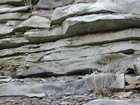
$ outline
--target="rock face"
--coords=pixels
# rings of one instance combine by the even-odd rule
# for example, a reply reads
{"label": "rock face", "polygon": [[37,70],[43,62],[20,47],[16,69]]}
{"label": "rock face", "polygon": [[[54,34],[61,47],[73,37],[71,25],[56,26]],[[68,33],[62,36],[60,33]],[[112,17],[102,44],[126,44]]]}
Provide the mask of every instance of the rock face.
{"label": "rock face", "polygon": [[[76,75],[93,73],[95,71],[106,73],[110,72],[110,75],[104,75],[102,79],[108,77],[107,84],[105,80],[103,84],[106,87],[110,87],[110,83],[112,88],[121,89],[125,88],[125,76],[129,80],[128,76],[124,74],[125,70],[131,65],[135,64],[137,70],[140,72],[138,65],[140,64],[140,9],[139,11],[140,4],[140,0],[41,0],[34,6],[37,10],[33,10],[28,6],[24,6],[21,0],[1,0],[0,3],[0,69],[0,73],[5,76],[22,77],[42,77],[70,75]],[[73,90],[77,89],[76,93],[78,93],[79,86],[83,83],[84,90],[82,94],[86,93],[88,90],[92,90],[95,84],[94,83],[90,84],[90,80],[95,78],[91,76],[81,80],[77,86],[75,82],[71,84],[62,83],[65,87],[65,89],[62,89],[61,84],[53,88],[50,86],[52,93],[56,89],[60,89],[62,93],[68,87]],[[2,84],[0,87],[7,87],[7,89],[7,93],[0,93],[3,95],[9,95],[10,88],[8,88],[10,86],[15,86],[12,82],[11,84]],[[39,92],[48,94],[46,90],[48,89],[48,84],[46,87],[42,84],[38,86],[44,86],[45,90],[40,90]],[[101,83],[101,77],[101,76],[96,75],[96,83]],[[113,73],[117,72],[121,72],[117,79],[115,77]],[[31,92],[30,88],[25,90],[27,95]],[[21,84],[21,87],[19,86],[19,91],[23,89]],[[21,95],[24,93],[18,93],[15,95]],[[31,86],[28,83],[27,88]],[[74,84],[76,87],[70,87]],[[114,81],[115,85],[111,82]],[[37,85],[35,83],[33,86]],[[91,105],[90,103],[86,105]]]}
{"label": "rock face", "polygon": [[[59,1],[56,2],[47,0],[47,4],[53,4],[55,9],[52,13],[51,20],[49,15],[42,14],[51,11],[49,10],[43,10],[43,9],[35,11],[27,11],[29,7],[23,6],[18,7],[14,5],[13,6],[5,5],[11,3],[10,1],[5,2],[1,2],[2,9],[0,13],[0,19],[1,23],[0,25],[1,29],[0,34],[1,38],[0,42],[1,48],[0,61],[1,71],[6,71],[11,69],[15,69],[13,71],[17,73],[16,76],[28,76],[40,74],[51,75],[60,75],[77,73],[85,73],[89,72],[89,69],[93,68],[97,70],[112,70],[115,68],[116,71],[126,67],[126,65],[132,63],[138,59],[139,59],[139,37],[140,30],[139,29],[140,25],[139,20],[139,11],[134,4],[140,5],[138,0],[128,1],[123,1],[119,2],[106,0],[107,1],[98,0],[97,2],[91,0],[86,3],[80,3],[77,1]],[[72,5],[64,6],[61,3],[67,3],[75,3]],[[127,4],[131,4],[132,8],[128,9]],[[37,3],[45,2],[41,0]],[[61,2],[60,5],[57,4],[57,2]],[[15,3],[17,1],[11,1]],[[52,9],[49,6],[48,9]],[[20,58],[17,62],[16,60]],[[119,64],[123,61],[123,63]]]}

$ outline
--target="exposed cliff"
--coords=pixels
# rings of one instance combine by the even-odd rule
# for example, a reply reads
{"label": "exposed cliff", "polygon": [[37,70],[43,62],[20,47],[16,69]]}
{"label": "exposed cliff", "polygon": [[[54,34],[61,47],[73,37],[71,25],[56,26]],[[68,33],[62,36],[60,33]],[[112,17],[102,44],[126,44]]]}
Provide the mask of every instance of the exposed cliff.
{"label": "exposed cliff", "polygon": [[[15,76],[31,76],[39,74],[40,75],[58,75],[84,73],[89,72],[89,69],[102,70],[106,69],[111,70],[113,69],[118,70],[122,69],[135,61],[139,62],[139,54],[140,24],[139,10],[138,7],[140,5],[140,1],[138,0],[121,1],[99,0],[95,2],[91,0],[87,0],[88,3],[80,3],[71,5],[68,5],[73,3],[73,0],[57,1],[50,1],[40,0],[36,6],[37,10],[33,11],[29,10],[29,6],[21,6],[21,0],[10,0],[4,1],[0,0],[1,5],[0,13],[0,37],[1,35],[0,44],[0,62],[1,72],[4,72],[4,75],[12,75],[7,72],[15,72]],[[46,8],[40,8],[41,4],[45,4],[46,1]],[[52,10],[51,6],[57,9]],[[74,1],[76,3],[79,1]],[[63,6],[67,4],[67,6]]]}
{"label": "exposed cliff", "polygon": [[[140,8],[140,0],[41,0],[33,7],[37,10],[32,10],[29,5],[24,5],[21,0],[0,0],[0,74],[4,76],[21,77],[44,77],[66,75],[88,74],[95,71],[112,72],[125,72],[127,68],[131,67],[132,69],[136,64],[137,69],[140,70],[140,46]],[[84,82],[80,81],[79,84]],[[5,86],[11,86],[9,84]]]}

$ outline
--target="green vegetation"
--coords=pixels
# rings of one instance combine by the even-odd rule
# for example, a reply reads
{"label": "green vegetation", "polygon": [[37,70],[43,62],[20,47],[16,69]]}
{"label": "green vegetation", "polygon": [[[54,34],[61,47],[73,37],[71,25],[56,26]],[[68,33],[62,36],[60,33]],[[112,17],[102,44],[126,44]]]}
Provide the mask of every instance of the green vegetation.
{"label": "green vegetation", "polygon": [[102,87],[94,89],[95,93],[95,95],[99,96],[100,95],[106,97],[111,95],[111,90],[107,88],[100,88]]}

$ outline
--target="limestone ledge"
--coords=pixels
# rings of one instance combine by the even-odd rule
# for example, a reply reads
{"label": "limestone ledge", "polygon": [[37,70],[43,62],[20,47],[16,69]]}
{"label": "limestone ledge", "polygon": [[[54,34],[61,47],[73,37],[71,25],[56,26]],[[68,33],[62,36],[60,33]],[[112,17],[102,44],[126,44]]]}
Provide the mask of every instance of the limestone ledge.
{"label": "limestone ledge", "polygon": [[[14,42],[16,47],[17,46],[19,46],[19,47],[14,49],[10,49],[10,53],[12,50],[13,54],[15,53],[25,53],[25,52],[29,53],[45,51],[60,47],[75,47],[87,45],[93,45],[93,46],[97,45],[110,43],[124,41],[135,40],[132,42],[137,43],[140,38],[139,36],[140,32],[140,29],[136,28],[132,29],[128,29],[114,32],[103,33],[91,34],[83,35],[67,38],[61,39],[62,37],[66,37],[66,36],[61,34],[62,32],[62,31],[61,27],[57,27],[56,29],[49,31],[32,32],[27,32],[23,35],[22,36],[26,37],[21,39],[23,39],[28,43],[35,43],[33,44],[25,45],[20,47],[18,43],[20,40],[17,36],[13,42],[13,39],[9,37],[7,41],[5,37],[5,39],[1,39],[1,48],[6,48],[11,46],[12,47],[10,44],[6,46],[5,40],[9,43],[13,43]],[[7,53],[2,53],[1,57],[4,56],[11,55]],[[45,42],[41,44],[34,44],[40,42]],[[2,51],[4,52],[5,50],[3,49]],[[48,34],[48,36],[45,35]],[[6,49],[7,51],[9,50],[7,49]],[[28,42],[27,40],[28,38]],[[17,45],[15,44],[17,43]],[[53,41],[55,42],[52,42]]]}
{"label": "limestone ledge", "polygon": [[45,73],[49,75],[58,75],[73,74],[76,72],[80,73],[89,72],[90,69],[93,68],[96,70],[119,70],[124,68],[129,64],[133,63],[139,59],[139,54],[135,54],[135,51],[139,51],[139,45],[140,43],[135,41],[128,41],[124,42],[120,42],[104,44],[101,45],[89,46],[88,45],[79,47],[61,46],[60,44],[54,47],[50,46],[47,44],[43,46],[35,46],[35,45],[31,47],[27,46],[20,49],[9,50],[1,50],[1,56],[8,55],[16,55],[20,54],[20,56],[16,56],[10,57],[0,58],[0,65],[2,68],[2,70],[16,70],[17,72],[16,76],[27,76],[41,74]]}
{"label": "limestone ledge", "polygon": [[[75,3],[82,2],[82,0],[76,1],[70,0],[71,5],[66,6],[69,0],[61,1],[57,1],[57,5],[53,0],[49,2],[49,1],[48,0],[43,4],[50,2],[53,3],[41,8],[40,7],[44,0],[39,1],[35,7],[41,10],[31,11],[33,10],[28,11],[28,6],[17,6],[13,5],[13,4],[21,1],[11,0],[4,0],[6,1],[1,0],[0,3],[2,8],[4,8],[0,10],[0,48],[0,71],[4,72],[5,75],[12,75],[7,73],[13,71],[15,76],[19,76],[46,75],[69,75],[79,73],[83,74],[88,72],[93,69],[98,70],[107,70],[107,66],[112,71],[115,67],[118,70],[123,69],[126,65],[134,62],[135,60],[139,63],[139,54],[140,48],[138,47],[140,44],[139,39],[140,41],[139,33],[140,35],[140,17],[138,8],[140,4],[140,0],[119,1],[121,2],[116,1],[104,0],[97,0],[97,2],[88,0],[85,1],[91,3],[86,3],[72,4]],[[54,10],[46,10],[52,8],[57,8]],[[14,6],[10,6],[10,4]]]}

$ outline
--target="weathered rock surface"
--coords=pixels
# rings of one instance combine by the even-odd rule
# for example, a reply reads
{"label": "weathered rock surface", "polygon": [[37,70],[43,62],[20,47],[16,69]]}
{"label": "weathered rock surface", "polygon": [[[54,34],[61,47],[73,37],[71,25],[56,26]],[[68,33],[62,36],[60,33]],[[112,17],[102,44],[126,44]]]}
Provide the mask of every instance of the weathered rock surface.
{"label": "weathered rock surface", "polygon": [[0,42],[0,49],[4,48],[2,49],[7,48],[17,47],[28,43],[29,41],[22,37],[19,37],[15,38],[9,38],[1,39]]}
{"label": "weathered rock surface", "polygon": [[89,76],[84,78],[84,80],[88,89],[89,90],[93,90],[95,88],[109,88],[110,84],[112,84],[115,80],[115,75],[110,73],[102,73],[100,74],[93,74]]}
{"label": "weathered rock surface", "polygon": [[2,5],[1,7],[0,5],[1,10],[0,8],[0,13],[4,13],[15,12],[27,12],[29,10],[29,6],[16,7],[7,5]]}
{"label": "weathered rock surface", "polygon": [[121,89],[121,91],[125,89],[125,79],[124,74],[120,74],[116,79],[112,85],[111,83],[111,88],[115,91],[120,91]]}
{"label": "weathered rock surface", "polygon": [[14,29],[20,31],[18,30],[23,31],[24,31],[31,28],[49,28],[50,26],[50,20],[44,17],[38,16],[33,16],[23,22],[18,26]]}
{"label": "weathered rock surface", "polygon": [[18,5],[22,5],[22,0],[1,0],[0,3],[1,4],[7,4]]}
{"label": "weathered rock surface", "polygon": [[48,42],[55,41],[64,37],[67,37],[63,34],[62,29],[62,27],[57,27],[51,30],[42,31],[34,32],[28,32],[24,33],[24,37],[32,43],[37,43]]}
{"label": "weathered rock surface", "polygon": [[[63,40],[63,41],[68,42],[71,44],[68,46],[76,46],[92,44],[102,44],[112,42],[122,41],[133,40],[138,40],[139,38],[139,36],[140,30],[136,28],[132,29],[129,29],[115,32],[103,33],[93,34],[81,35],[76,37],[67,38],[67,37],[69,37],[70,36],[66,34],[66,35],[62,33],[62,27],[59,27],[55,28],[51,30],[41,31],[35,32],[31,31],[33,32],[27,32],[23,35],[25,35],[25,39],[26,37],[30,42],[34,42],[39,43],[50,41],[59,40],[62,38],[66,38],[68,39]],[[48,40],[51,38],[49,38],[50,36],[54,38],[52,40]],[[127,37],[126,35],[127,33]]]}
{"label": "weathered rock surface", "polygon": [[39,1],[36,6],[37,8],[46,9],[54,9],[54,8],[63,6],[71,4],[75,1],[73,0],[39,0]]}
{"label": "weathered rock surface", "polygon": [[66,93],[73,94],[84,94],[88,91],[85,84],[83,80],[77,80],[73,82],[68,82],[52,83],[41,83],[31,82],[27,82],[23,83],[15,82],[0,84],[0,89],[1,93],[0,96],[7,96],[11,95],[15,96],[19,95],[23,96],[27,96],[28,94],[35,93],[43,93],[46,95],[44,96],[49,95],[65,95]]}
{"label": "weathered rock surface", "polygon": [[136,76],[126,75],[125,74],[125,79],[128,84],[131,85],[135,85],[140,84],[140,81],[138,81]]}
{"label": "weathered rock surface", "polygon": [[74,3],[74,4],[81,3],[86,3],[93,2],[91,3],[98,1],[96,0],[75,0]]}
{"label": "weathered rock surface", "polygon": [[7,34],[12,34],[14,29],[14,26],[8,26],[4,24],[0,24],[0,36],[3,36]]}
{"label": "weathered rock surface", "polygon": [[[52,43],[48,44],[42,44],[40,47],[39,45],[35,46],[26,46],[19,48],[12,49],[8,51],[9,50],[1,50],[1,57],[5,55],[6,56],[18,54],[26,54],[23,56],[19,56],[24,59],[24,64],[22,60],[21,61],[21,67],[22,67],[26,68],[25,70],[21,70],[18,68],[16,69],[21,72],[19,74],[25,76],[38,73],[50,72],[56,74],[63,74],[76,71],[76,73],[78,69],[80,74],[81,70],[86,72],[90,71],[88,70],[89,68],[104,69],[104,71],[107,66],[109,71],[113,69],[118,70],[127,66],[127,64],[133,63],[135,60],[139,58],[139,55],[126,55],[128,54],[135,53],[133,52],[139,50],[138,43],[128,42],[120,42],[112,44],[113,43],[111,43],[107,45],[90,47],[92,46],[84,46],[76,48],[74,47],[65,47],[64,44],[67,46],[67,42],[62,41],[58,41],[53,45]],[[14,65],[17,63],[16,62],[18,63],[20,68],[20,63],[19,65],[20,60],[17,62],[16,60],[17,57],[8,57],[10,58],[0,59],[1,62],[5,62],[5,64],[1,63],[0,65],[5,68],[8,64],[9,66],[9,61],[11,62],[10,65]],[[26,65],[27,63],[29,66],[28,70],[27,70]],[[29,54],[27,53],[32,53],[37,52],[33,54]],[[44,52],[39,52],[42,51]],[[108,54],[111,53],[113,54]],[[85,61],[86,58],[86,63]]]}
{"label": "weathered rock surface", "polygon": [[47,96],[43,93],[27,93],[29,94],[25,94],[25,96],[29,97],[33,98],[31,97],[36,97],[41,98]]}
{"label": "weathered rock surface", "polygon": [[13,79],[11,77],[7,77],[3,76],[0,75],[0,84],[9,82]]}
{"label": "weathered rock surface", "polygon": [[7,22],[9,20],[23,20],[29,18],[30,14],[31,13],[20,12],[16,12],[14,13],[10,13],[0,14],[0,22]]}
{"label": "weathered rock surface", "polygon": [[[96,15],[98,14],[94,14],[92,15],[78,16],[76,17],[68,18],[64,21],[62,25],[63,29],[63,33],[69,35],[75,35],[91,33],[103,32],[110,31],[114,31],[122,29],[133,28],[135,28],[140,27],[139,22],[140,18],[139,15],[125,14],[102,14]],[[74,30],[76,31],[73,31]]]}
{"label": "weathered rock surface", "polygon": [[[99,100],[89,103],[86,100],[92,100],[97,98],[101,98],[105,96],[109,96],[109,94],[101,96],[101,93],[96,91],[90,94],[89,91],[95,88],[95,83],[97,87],[110,88],[113,90],[121,90],[125,89],[131,93],[132,95],[125,93],[115,96],[117,98],[125,98],[138,99],[139,95],[134,94],[140,89],[139,74],[135,75],[130,73],[129,75],[125,72],[130,68],[134,70],[140,71],[140,41],[140,12],[139,8],[140,4],[140,0],[67,0],[39,0],[38,4],[34,6],[33,10],[27,10],[30,8],[22,5],[21,0],[1,0],[0,3],[0,53],[0,75],[4,76],[21,77],[45,77],[71,75],[81,75],[85,79],[76,80],[74,79],[63,82],[53,81],[50,83],[46,81],[37,79],[37,81],[23,81],[27,79],[19,80],[1,79],[0,90],[1,96],[5,95],[9,96],[18,95],[22,95],[30,97],[41,97],[46,100],[46,95],[49,96],[53,95],[66,96],[62,98],[65,100],[50,100],[45,104],[50,105],[64,104],[66,103],[79,105],[82,104],[89,105],[93,105],[100,101],[103,104],[109,104],[113,102],[116,104],[132,104],[137,105],[137,101],[133,102],[113,100]],[[73,95],[75,94],[82,95],[82,99],[78,98],[74,99],[70,98],[71,102],[67,101],[69,100],[67,96]],[[93,97],[99,93],[99,97]],[[94,73],[94,75],[89,75],[90,73]],[[87,73],[87,77],[83,76]],[[31,104],[30,101],[27,105]],[[85,101],[79,101],[84,99]],[[80,104],[76,103],[80,102]]]}
{"label": "weathered rock surface", "polygon": [[[99,2],[88,4],[78,4],[66,6],[67,7],[56,8],[52,16],[52,22],[50,23],[55,24],[61,24],[65,19],[79,15],[90,14],[108,13],[114,13],[114,12],[119,14],[122,13],[126,14],[127,13],[139,14],[139,10],[137,9],[139,4],[140,4],[140,1],[136,0],[132,0],[132,1],[130,0],[130,2],[128,1],[122,2],[124,1],[119,2],[121,1],[114,1],[106,0],[109,2],[106,2],[102,0],[101,0],[102,2],[99,1]],[[130,7],[131,5],[131,9]]]}
{"label": "weathered rock surface", "polygon": [[116,96],[120,98],[120,99],[125,98],[131,97],[129,96],[134,92],[119,92],[115,94],[117,95]]}
{"label": "weathered rock surface", "polygon": [[[51,24],[60,24],[68,18],[73,17],[76,15],[78,15],[89,14],[87,12],[89,11],[87,10],[90,6],[95,5],[93,3],[89,4],[80,3],[80,4],[71,5],[59,8],[56,8],[53,13],[52,16],[51,20]],[[94,9],[92,13],[100,13],[103,11],[96,9]],[[90,12],[89,13],[90,15]]]}
{"label": "weathered rock surface", "polygon": [[37,16],[35,15],[45,17],[50,20],[51,20],[52,14],[54,10],[37,10],[39,11],[34,11],[33,10],[32,15],[34,15]]}
{"label": "weathered rock surface", "polygon": [[139,105],[139,101],[135,101],[123,100],[107,100],[97,99],[99,100],[95,100],[90,102],[86,104],[83,105],[102,105],[100,104],[107,105],[112,105],[113,102],[113,105],[119,105],[117,104],[122,105]]}

